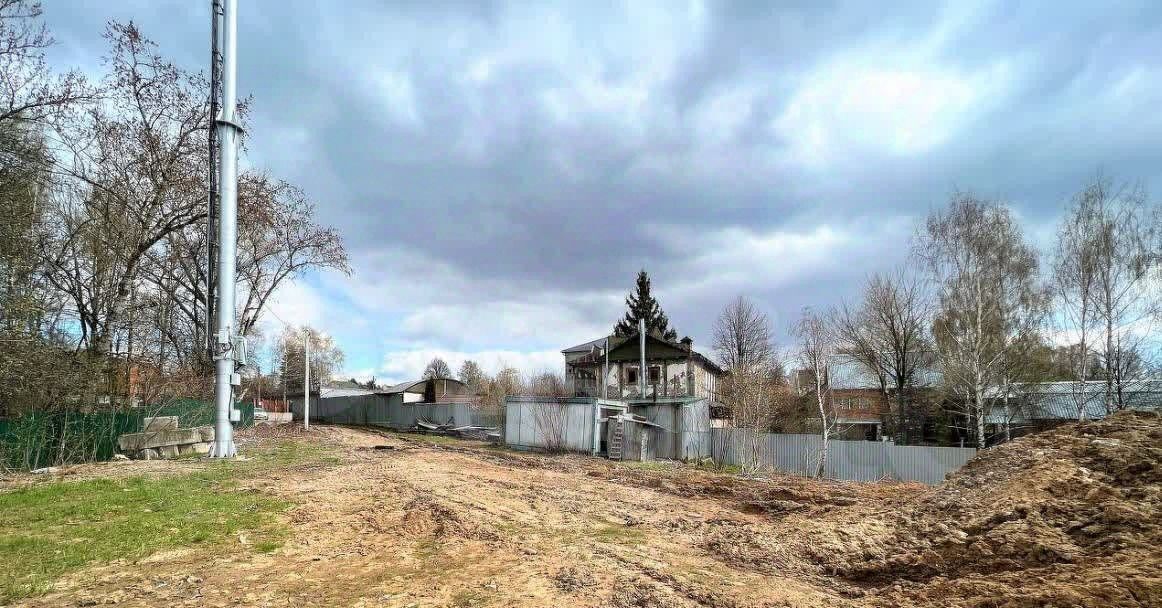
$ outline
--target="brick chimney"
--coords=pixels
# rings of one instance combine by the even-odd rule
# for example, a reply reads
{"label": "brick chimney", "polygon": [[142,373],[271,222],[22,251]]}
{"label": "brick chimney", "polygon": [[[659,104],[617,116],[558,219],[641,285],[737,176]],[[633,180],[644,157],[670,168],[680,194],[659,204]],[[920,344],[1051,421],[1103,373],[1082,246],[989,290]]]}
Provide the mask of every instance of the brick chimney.
{"label": "brick chimney", "polygon": [[680,342],[683,347],[687,352],[691,352],[692,350],[693,339],[688,336],[681,338]]}

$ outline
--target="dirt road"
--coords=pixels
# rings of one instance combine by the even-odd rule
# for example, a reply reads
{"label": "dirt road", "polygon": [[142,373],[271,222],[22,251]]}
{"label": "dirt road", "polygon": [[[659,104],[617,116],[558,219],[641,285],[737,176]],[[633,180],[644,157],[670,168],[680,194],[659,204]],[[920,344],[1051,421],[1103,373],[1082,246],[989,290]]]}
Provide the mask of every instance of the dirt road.
{"label": "dirt road", "polygon": [[[908,599],[908,586],[945,584],[939,577],[918,583],[884,581],[868,584],[834,575],[851,559],[883,560],[891,513],[928,495],[934,490],[907,484],[842,484],[787,478],[764,482],[702,472],[688,467],[648,467],[574,456],[550,457],[518,454],[465,444],[435,445],[425,440],[361,430],[322,427],[311,439],[335,446],[342,463],[288,471],[247,482],[245,490],[270,492],[296,504],[285,515],[291,533],[282,548],[268,554],[249,550],[244,537],[227,549],[187,549],[154,556],[136,564],[118,563],[91,568],[62,580],[54,593],[26,602],[30,606],[91,605],[109,602],[121,606],[779,606],[930,605]],[[992,605],[1026,605],[998,589]]]}

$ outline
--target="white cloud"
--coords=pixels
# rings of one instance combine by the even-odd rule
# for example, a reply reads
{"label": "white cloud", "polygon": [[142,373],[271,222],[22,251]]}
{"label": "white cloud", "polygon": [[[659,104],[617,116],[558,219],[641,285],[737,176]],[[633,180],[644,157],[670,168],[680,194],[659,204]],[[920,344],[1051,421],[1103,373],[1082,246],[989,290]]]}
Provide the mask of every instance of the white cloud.
{"label": "white cloud", "polygon": [[273,313],[274,318],[266,320],[280,324],[285,323],[293,326],[310,325],[315,326],[322,320],[326,309],[323,297],[312,287],[303,281],[292,280],[282,284],[269,301],[267,309]]}
{"label": "white cloud", "polygon": [[732,294],[759,286],[775,289],[808,280],[814,276],[825,276],[842,267],[858,266],[871,255],[880,255],[881,261],[890,262],[882,253],[896,243],[898,248],[905,249],[912,223],[908,217],[898,217],[878,221],[871,225],[855,225],[838,222],[828,222],[812,226],[759,230],[737,227],[726,227],[712,231],[656,225],[647,228],[647,233],[674,251],[688,251],[690,243],[699,243],[681,277],[699,277],[671,284],[668,291],[678,298],[698,297],[714,293]]}

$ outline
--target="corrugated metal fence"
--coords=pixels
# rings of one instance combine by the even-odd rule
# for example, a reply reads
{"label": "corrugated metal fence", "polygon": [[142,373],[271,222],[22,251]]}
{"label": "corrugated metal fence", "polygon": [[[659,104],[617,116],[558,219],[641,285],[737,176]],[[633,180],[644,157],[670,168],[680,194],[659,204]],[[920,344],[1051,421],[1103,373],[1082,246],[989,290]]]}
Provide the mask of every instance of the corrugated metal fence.
{"label": "corrugated metal fence", "polygon": [[[414,427],[417,420],[422,418],[437,424],[451,423],[456,426],[480,426],[499,427],[503,425],[503,416],[465,403],[404,403],[398,395],[376,395],[372,394],[312,400],[310,415],[312,422],[378,426],[396,429],[408,429]],[[289,404],[297,420],[302,418],[302,401],[292,399]]]}
{"label": "corrugated metal fence", "polygon": [[570,451],[591,452],[593,445],[595,399],[585,398],[569,398],[561,399],[509,397],[506,404],[507,413],[504,434],[505,442],[508,446]]}
{"label": "corrugated metal fence", "polygon": [[[855,481],[873,481],[888,479],[936,484],[942,483],[947,474],[958,469],[976,454],[976,449],[970,448],[913,446],[900,446],[886,442],[832,440],[828,442],[828,455],[824,478]],[[814,475],[822,448],[822,441],[818,435],[757,433],[741,429],[712,429],[709,436],[712,458],[717,462],[745,467],[752,466],[757,461],[761,466],[798,475]]]}

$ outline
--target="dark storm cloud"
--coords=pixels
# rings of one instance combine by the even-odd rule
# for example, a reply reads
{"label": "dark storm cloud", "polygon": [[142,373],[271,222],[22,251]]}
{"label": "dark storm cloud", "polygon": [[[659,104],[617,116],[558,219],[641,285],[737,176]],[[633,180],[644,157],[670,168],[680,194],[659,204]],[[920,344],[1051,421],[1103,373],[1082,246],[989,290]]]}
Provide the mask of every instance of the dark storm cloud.
{"label": "dark storm cloud", "polygon": [[[440,302],[502,301],[536,291],[552,294],[556,305],[589,317],[629,286],[633,270],[648,267],[662,292],[672,289],[671,314],[705,337],[715,311],[737,290],[752,293],[783,318],[807,303],[828,304],[849,293],[867,272],[888,267],[904,258],[910,223],[959,187],[1008,199],[1029,222],[1052,222],[1069,195],[1097,170],[1158,185],[1162,130],[1162,4],[1147,1],[1116,6],[996,3],[983,8],[921,3],[895,11],[865,2],[632,3],[627,10],[593,2],[550,8],[496,2],[368,3],[243,3],[240,87],[256,97],[249,158],[304,186],[318,201],[320,215],[340,228],[354,252],[358,280],[380,285],[440,283]],[[167,52],[194,66],[205,55],[205,15],[180,2],[171,6],[98,4],[69,12],[49,8],[50,24],[77,54],[101,52],[98,23],[133,15]],[[733,246],[717,236],[739,227],[774,241],[812,233],[823,224],[835,228],[829,254],[792,273],[769,267],[803,265],[810,242],[785,250],[796,258],[754,258],[767,282],[714,281],[728,269],[702,267],[712,249]],[[672,227],[680,237],[661,238],[652,226]]]}

